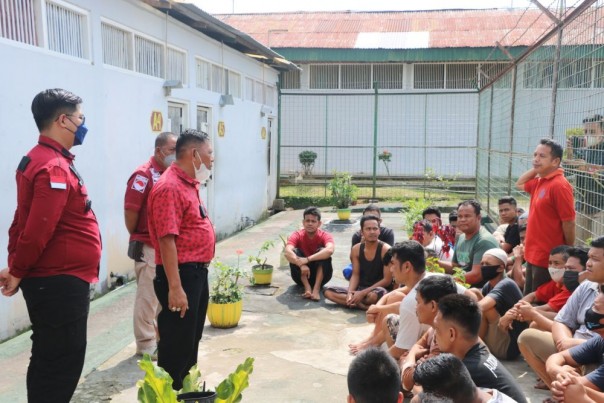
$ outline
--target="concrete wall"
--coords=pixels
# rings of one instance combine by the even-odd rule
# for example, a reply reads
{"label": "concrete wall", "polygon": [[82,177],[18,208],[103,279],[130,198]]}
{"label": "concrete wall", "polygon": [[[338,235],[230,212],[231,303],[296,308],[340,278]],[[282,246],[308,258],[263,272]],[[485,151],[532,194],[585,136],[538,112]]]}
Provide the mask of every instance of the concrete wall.
{"label": "concrete wall", "polygon": [[[94,291],[103,292],[108,289],[110,272],[132,275],[132,263],[126,256],[128,237],[123,221],[123,198],[126,181],[133,170],[151,156],[156,133],[151,132],[150,118],[152,111],[161,111],[164,119],[164,131],[168,129],[168,102],[182,103],[187,109],[185,127],[196,127],[196,109],[200,105],[211,109],[210,133],[215,151],[214,179],[202,194],[206,200],[218,234],[223,237],[236,231],[246,221],[259,219],[275,197],[276,130],[273,130],[272,175],[268,175],[268,139],[261,139],[261,127],[266,127],[269,118],[276,119],[276,109],[261,117],[261,104],[236,98],[233,105],[221,107],[217,104],[221,94],[196,88],[195,79],[195,56],[220,64],[224,57],[224,66],[241,74],[243,99],[245,76],[274,85],[277,81],[277,72],[226,46],[223,53],[219,43],[135,0],[96,1],[92,0],[75,0],[70,3],[89,11],[90,59],[86,60],[63,55],[46,49],[0,38],[0,76],[4,79],[0,102],[0,134],[5,141],[0,153],[0,187],[3,193],[0,203],[0,259],[6,261],[7,232],[16,206],[15,170],[22,156],[36,144],[38,133],[30,111],[31,100],[42,89],[59,87],[70,90],[83,98],[83,111],[89,131],[84,144],[72,150],[77,157],[75,164],[86,182],[101,229],[104,247],[101,264],[100,280]],[[120,24],[127,28],[187,51],[188,77],[183,89],[173,89],[171,96],[165,97],[162,79],[106,65],[102,62],[101,19]],[[29,324],[23,300],[20,294],[11,298],[0,297],[0,340],[8,337]],[[217,136],[218,121],[224,122],[226,129],[224,137]]]}

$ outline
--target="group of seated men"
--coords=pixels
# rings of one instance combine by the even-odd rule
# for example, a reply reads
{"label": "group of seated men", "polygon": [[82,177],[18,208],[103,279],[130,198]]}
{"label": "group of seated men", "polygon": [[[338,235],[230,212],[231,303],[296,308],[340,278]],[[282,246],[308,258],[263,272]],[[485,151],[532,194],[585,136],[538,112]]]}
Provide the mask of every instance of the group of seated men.
{"label": "group of seated men", "polygon": [[[525,395],[499,360],[514,360],[521,354],[539,377],[536,387],[552,389],[552,401],[587,402],[604,400],[604,342],[600,337],[604,330],[604,283],[604,237],[593,239],[590,249],[560,245],[551,251],[549,261],[550,281],[529,292],[524,288],[524,241],[526,234],[526,213],[519,211],[512,196],[499,199],[501,226],[492,234],[481,226],[481,205],[475,200],[462,201],[449,216],[449,223],[458,232],[454,244],[447,248],[437,234],[442,224],[439,209],[427,208],[418,224],[425,233],[420,242],[410,239],[394,244],[394,231],[381,226],[380,209],[373,204],[366,208],[360,221],[360,231],[354,234],[350,254],[352,265],[348,286],[327,286],[323,292],[326,299],[346,307],[366,310],[367,321],[375,325],[371,333],[364,341],[349,345],[351,353],[359,355],[359,360],[366,354],[378,354],[372,349],[385,345],[389,356],[398,362],[398,386],[408,394],[415,394],[415,401],[429,401],[431,395],[447,396],[453,401],[463,402],[470,390],[485,402],[526,402]],[[333,237],[321,229],[321,214],[317,208],[311,207],[304,211],[303,228],[289,236],[286,252],[294,281],[304,289],[303,297],[319,302],[321,289],[332,277],[331,255],[334,251]],[[473,383],[467,388],[454,388],[446,395],[446,383],[442,382],[442,367],[458,369],[460,361]],[[426,256],[436,256],[444,274],[426,271]],[[468,289],[453,278],[452,274],[462,269]],[[461,384],[467,381],[466,372],[455,370]]]}

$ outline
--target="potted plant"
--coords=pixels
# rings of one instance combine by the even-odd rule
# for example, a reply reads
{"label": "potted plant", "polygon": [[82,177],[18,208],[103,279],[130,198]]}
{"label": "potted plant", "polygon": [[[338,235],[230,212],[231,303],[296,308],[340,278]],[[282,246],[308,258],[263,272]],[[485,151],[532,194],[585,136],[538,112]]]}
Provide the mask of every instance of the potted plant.
{"label": "potted plant", "polygon": [[349,207],[356,198],[357,187],[351,183],[352,177],[348,172],[340,172],[334,171],[334,176],[328,185],[328,189],[330,190],[333,203],[334,203],[338,213],[338,218],[341,220],[346,220],[350,218],[351,211]]}
{"label": "potted plant", "polygon": [[305,150],[299,153],[299,160],[303,167],[304,175],[309,176],[312,174],[312,170],[314,166],[315,161],[317,157],[317,153],[313,151],[309,150]]}
{"label": "potted plant", "polygon": [[205,391],[205,382],[201,383],[201,374],[196,364],[192,367],[183,381],[183,387],[179,392],[172,389],[173,380],[169,374],[150,359],[150,355],[146,354],[139,362],[139,366],[145,373],[144,378],[136,383],[138,390],[138,403],[154,403],[158,402],[171,403],[183,402],[224,403],[234,403],[242,400],[242,391],[249,386],[249,376],[253,371],[253,358],[249,357],[232,373],[217,386],[215,391]]}
{"label": "potted plant", "polygon": [[239,279],[247,277],[247,274],[240,267],[240,256],[244,251],[237,250],[238,257],[236,266],[230,265],[222,262],[218,259],[214,259],[213,264],[215,276],[210,287],[210,297],[208,307],[207,316],[212,327],[219,328],[231,328],[237,326],[241,316],[242,310],[243,286],[238,283]]}
{"label": "potted plant", "polygon": [[266,255],[267,251],[274,246],[274,241],[265,241],[261,246],[258,251],[256,255],[251,255],[247,258],[249,262],[255,262],[256,264],[252,266],[253,284],[258,285],[270,285],[272,278],[273,270],[273,266],[266,264],[267,258],[266,256],[262,257],[263,254]]}

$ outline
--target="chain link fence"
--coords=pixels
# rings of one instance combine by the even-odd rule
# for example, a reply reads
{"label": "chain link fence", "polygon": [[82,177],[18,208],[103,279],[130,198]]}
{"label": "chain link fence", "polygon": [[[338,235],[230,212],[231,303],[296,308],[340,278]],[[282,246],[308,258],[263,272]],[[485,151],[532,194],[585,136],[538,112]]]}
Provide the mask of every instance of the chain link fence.
{"label": "chain link fence", "polygon": [[478,131],[476,183],[478,197],[492,217],[497,217],[497,199],[510,194],[517,198],[521,207],[528,208],[529,200],[526,194],[515,189],[514,183],[520,175],[531,167],[533,151],[541,138],[553,138],[566,148],[563,163],[566,176],[574,187],[577,213],[577,240],[586,243],[590,239],[604,234],[604,117],[604,10],[602,1],[584,1],[558,14],[559,24],[552,20],[552,28],[520,59],[479,93]]}

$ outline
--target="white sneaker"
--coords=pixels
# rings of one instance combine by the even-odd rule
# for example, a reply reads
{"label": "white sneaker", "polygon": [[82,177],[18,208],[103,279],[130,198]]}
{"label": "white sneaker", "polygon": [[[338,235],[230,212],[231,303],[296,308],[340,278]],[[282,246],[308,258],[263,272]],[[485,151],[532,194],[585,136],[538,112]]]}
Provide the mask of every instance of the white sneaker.
{"label": "white sneaker", "polygon": [[158,355],[157,347],[153,348],[151,348],[138,351],[136,353],[137,356],[144,356],[144,354],[148,354],[150,357],[152,361],[157,361],[157,353]]}

